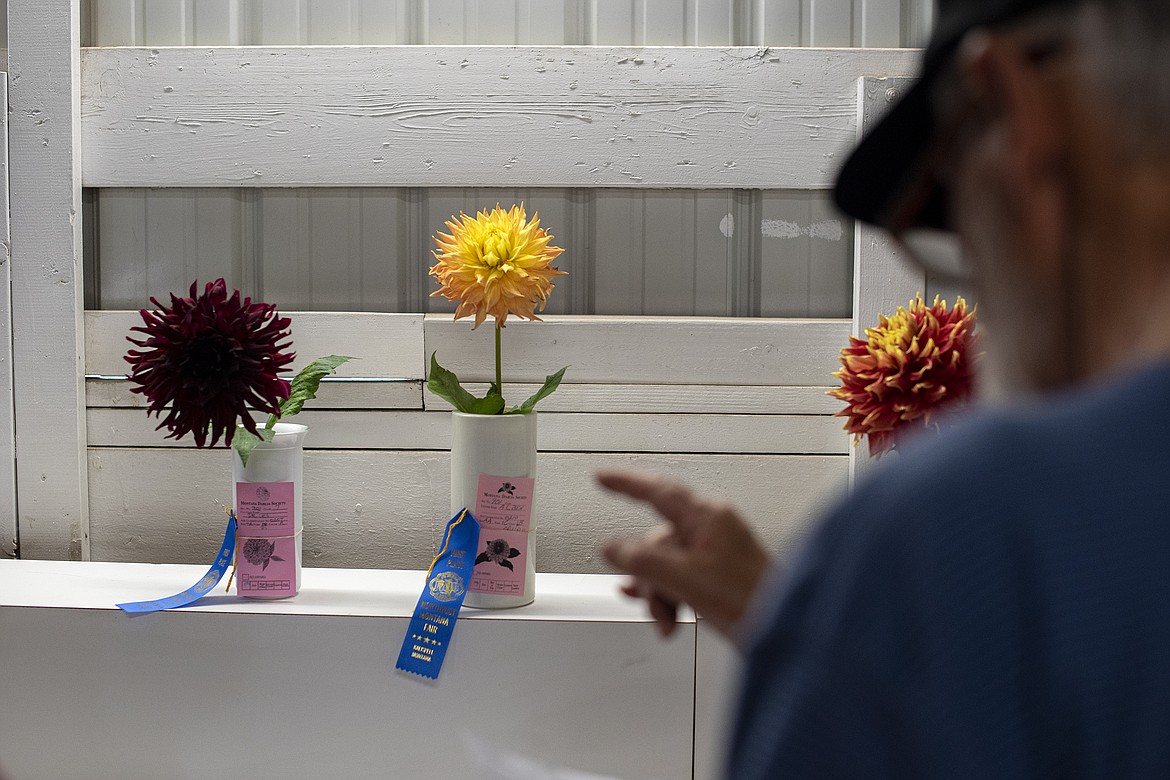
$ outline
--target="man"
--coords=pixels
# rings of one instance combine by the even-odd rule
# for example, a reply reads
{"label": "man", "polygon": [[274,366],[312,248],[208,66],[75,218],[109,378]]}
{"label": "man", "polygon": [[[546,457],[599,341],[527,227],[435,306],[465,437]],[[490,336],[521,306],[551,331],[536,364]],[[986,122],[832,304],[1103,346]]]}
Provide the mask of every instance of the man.
{"label": "man", "polygon": [[1170,516],[1167,499],[1170,380],[1170,4],[1163,0],[940,0],[938,28],[925,56],[922,79],[861,144],[840,175],[835,195],[845,212],[891,229],[920,263],[932,267],[915,230],[937,227],[957,234],[986,331],[988,358],[1012,402],[976,415],[950,434],[886,465],[831,515],[786,572],[776,568],[734,510],[665,480],[618,472],[599,476],[603,486],[650,503],[668,522],[658,535],[609,545],[606,557],[632,578],[627,593],[645,598],[665,634],[671,631],[677,606],[686,602],[745,651],[746,669],[727,771],[734,780],[769,777],[863,778],[1170,777]]}

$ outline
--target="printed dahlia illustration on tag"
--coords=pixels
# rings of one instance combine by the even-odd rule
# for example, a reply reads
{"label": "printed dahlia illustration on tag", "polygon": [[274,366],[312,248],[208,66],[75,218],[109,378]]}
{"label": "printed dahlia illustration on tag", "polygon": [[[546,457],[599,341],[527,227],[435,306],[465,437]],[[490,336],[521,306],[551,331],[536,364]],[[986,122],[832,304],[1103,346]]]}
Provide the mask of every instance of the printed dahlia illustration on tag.
{"label": "printed dahlia illustration on tag", "polygon": [[519,595],[524,593],[527,567],[528,546],[535,479],[530,477],[502,477],[480,474],[474,513],[480,524],[480,533],[472,579],[468,587],[468,592],[506,595]]}
{"label": "printed dahlia illustration on tag", "polygon": [[291,537],[242,539],[237,559],[237,571],[240,595],[289,596],[296,594],[295,566],[296,554],[296,539]]}
{"label": "printed dahlia illustration on tag", "polygon": [[274,542],[264,538],[253,538],[247,540],[243,546],[242,554],[249,563],[260,566],[262,571],[267,569],[269,564],[274,561],[282,563],[284,559],[276,555]]}
{"label": "printed dahlia illustration on tag", "polygon": [[475,561],[476,566],[481,563],[492,562],[503,567],[515,571],[510,559],[517,557],[521,554],[520,550],[512,546],[508,540],[503,538],[486,540],[485,545],[485,550],[478,555]]}

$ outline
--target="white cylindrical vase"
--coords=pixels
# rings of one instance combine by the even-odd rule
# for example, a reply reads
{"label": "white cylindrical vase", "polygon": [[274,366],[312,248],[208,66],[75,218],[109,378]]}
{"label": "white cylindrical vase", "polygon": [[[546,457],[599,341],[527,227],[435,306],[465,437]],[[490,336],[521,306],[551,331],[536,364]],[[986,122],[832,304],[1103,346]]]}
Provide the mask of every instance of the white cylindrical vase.
{"label": "white cylindrical vase", "polygon": [[303,446],[308,427],[300,424],[276,423],[272,441],[262,441],[253,448],[246,466],[233,448],[233,505],[237,519],[236,586],[238,595],[257,598],[284,598],[295,596],[300,587],[302,563],[302,506]]}
{"label": "white cylindrical vase", "polygon": [[476,517],[481,527],[472,579],[463,605],[482,608],[511,608],[531,603],[535,597],[537,515],[534,510],[536,471],[537,416],[535,412],[524,414],[482,415],[453,412],[451,455],[451,516],[466,508]]}

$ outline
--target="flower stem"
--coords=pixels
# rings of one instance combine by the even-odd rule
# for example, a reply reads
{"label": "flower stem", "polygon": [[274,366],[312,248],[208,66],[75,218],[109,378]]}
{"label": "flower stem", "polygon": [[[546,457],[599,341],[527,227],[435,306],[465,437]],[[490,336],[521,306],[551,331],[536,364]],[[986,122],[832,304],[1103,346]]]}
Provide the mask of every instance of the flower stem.
{"label": "flower stem", "polygon": [[502,396],[502,372],[501,349],[501,327],[497,322],[495,330],[495,381],[497,388]]}

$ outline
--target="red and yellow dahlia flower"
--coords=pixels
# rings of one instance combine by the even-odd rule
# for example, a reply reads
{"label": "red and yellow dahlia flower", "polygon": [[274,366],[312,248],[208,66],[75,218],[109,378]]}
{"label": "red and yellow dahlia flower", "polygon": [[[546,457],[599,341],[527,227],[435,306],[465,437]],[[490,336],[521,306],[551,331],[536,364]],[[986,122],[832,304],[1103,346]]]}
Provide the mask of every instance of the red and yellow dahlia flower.
{"label": "red and yellow dahlia flower", "polygon": [[952,310],[936,296],[932,306],[927,307],[918,295],[905,309],[901,307],[890,317],[880,315],[878,327],[866,329],[866,339],[850,338],[850,345],[841,351],[842,368],[834,374],[843,384],[828,393],[848,404],[837,416],[848,418],[844,430],[854,435],[855,442],[867,436],[871,454],[880,455],[895,447],[895,436],[910,428],[927,428],[936,410],[965,402],[973,389],[972,368],[976,358],[975,310],[969,311],[963,298],[958,297]]}

